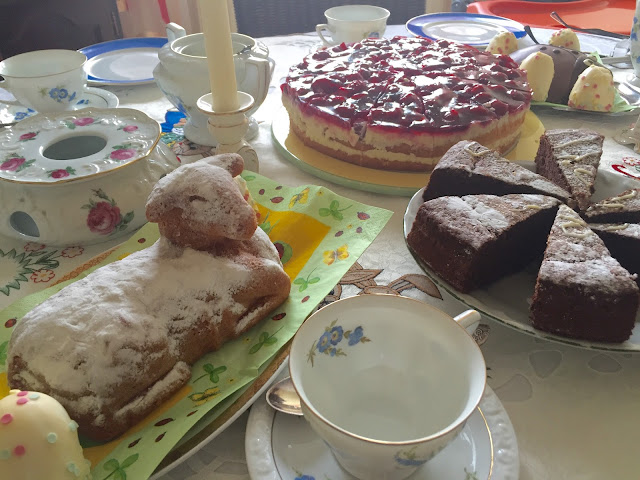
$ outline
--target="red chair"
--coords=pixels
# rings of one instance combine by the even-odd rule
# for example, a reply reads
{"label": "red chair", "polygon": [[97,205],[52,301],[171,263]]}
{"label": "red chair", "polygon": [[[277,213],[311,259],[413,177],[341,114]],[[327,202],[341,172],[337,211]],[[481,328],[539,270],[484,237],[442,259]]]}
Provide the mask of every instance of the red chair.
{"label": "red chair", "polygon": [[582,28],[597,28],[625,35],[629,35],[635,10],[635,0],[582,0],[563,2],[545,2],[502,0],[490,0],[471,3],[467,8],[467,12],[499,16],[508,18],[533,27],[564,28],[561,24],[551,18],[550,13],[555,10],[567,24],[578,26]]}

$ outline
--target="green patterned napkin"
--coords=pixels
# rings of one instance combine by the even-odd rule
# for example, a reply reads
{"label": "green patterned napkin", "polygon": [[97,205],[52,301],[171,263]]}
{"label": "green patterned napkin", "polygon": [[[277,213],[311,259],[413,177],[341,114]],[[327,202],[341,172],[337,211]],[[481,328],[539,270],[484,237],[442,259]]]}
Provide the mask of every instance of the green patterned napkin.
{"label": "green patterned napkin", "polygon": [[[228,400],[257,378],[260,370],[293,336],[303,321],[331,290],[377,236],[391,216],[392,212],[362,204],[337,195],[326,188],[317,186],[287,187],[252,172],[244,172],[243,176],[260,212],[261,227],[267,232],[279,251],[285,269],[292,281],[292,290],[288,300],[248,333],[224,346],[221,350],[207,355],[194,364],[190,382],[169,402],[115,441],[100,446],[84,441],[85,454],[92,462],[94,480],[148,478],[167,454],[198,420],[223,401]],[[12,328],[27,311],[69,283],[65,282],[19,300],[0,313],[0,325],[7,327],[0,330],[0,398],[8,393],[5,363],[8,343]],[[150,246],[159,236],[156,224],[147,224],[99,264],[81,273],[77,278],[81,278],[100,266],[123,258],[133,252]]]}

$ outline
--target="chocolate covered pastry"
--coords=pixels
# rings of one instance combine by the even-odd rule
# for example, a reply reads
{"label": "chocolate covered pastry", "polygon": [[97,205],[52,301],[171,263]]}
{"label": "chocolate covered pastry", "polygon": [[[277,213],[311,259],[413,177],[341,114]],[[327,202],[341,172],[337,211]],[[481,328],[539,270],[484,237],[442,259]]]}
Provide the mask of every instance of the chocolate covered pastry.
{"label": "chocolate covered pastry", "polygon": [[255,214],[232,177],[242,170],[242,157],[230,154],[205,159],[179,168],[156,183],[147,203],[147,218],[159,224],[161,237],[154,245],[101,268],[66,287],[27,313],[16,326],[9,344],[7,359],[9,384],[13,388],[40,391],[57,399],[78,423],[82,435],[97,440],[109,440],[120,435],[166,401],[189,381],[193,362],[251,328],[288,297],[291,282],[283,269],[276,250],[266,234],[257,226]]}

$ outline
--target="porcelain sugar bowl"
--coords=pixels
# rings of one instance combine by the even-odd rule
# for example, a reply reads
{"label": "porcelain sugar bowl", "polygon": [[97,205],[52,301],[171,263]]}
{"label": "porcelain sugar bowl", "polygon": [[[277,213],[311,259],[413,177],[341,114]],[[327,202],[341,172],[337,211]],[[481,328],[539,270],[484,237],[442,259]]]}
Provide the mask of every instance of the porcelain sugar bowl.
{"label": "porcelain sugar bowl", "polygon": [[108,109],[88,108],[78,111],[41,114],[24,120],[12,128],[0,133],[0,233],[10,237],[52,245],[91,244],[102,242],[131,233],[146,222],[145,211],[146,199],[157,180],[180,165],[176,156],[160,139],[160,124],[142,112],[131,109]]}
{"label": "porcelain sugar bowl", "polygon": [[[200,97],[211,91],[208,66],[204,43],[204,37],[202,33],[187,35],[182,27],[170,23],[167,27],[168,37],[174,39],[162,47],[158,54],[160,62],[153,71],[155,82],[169,100],[186,116],[187,122],[184,128],[184,134],[190,140],[201,145],[215,146],[216,142],[208,131],[207,124],[208,117],[197,109],[196,103]],[[249,117],[256,111],[266,98],[271,80],[275,63],[270,57],[266,46],[248,36],[232,32],[235,72],[239,90],[249,94],[254,98],[254,106],[245,114]],[[245,137],[249,139],[256,135],[258,128],[257,123],[253,118],[249,118],[249,130]]]}

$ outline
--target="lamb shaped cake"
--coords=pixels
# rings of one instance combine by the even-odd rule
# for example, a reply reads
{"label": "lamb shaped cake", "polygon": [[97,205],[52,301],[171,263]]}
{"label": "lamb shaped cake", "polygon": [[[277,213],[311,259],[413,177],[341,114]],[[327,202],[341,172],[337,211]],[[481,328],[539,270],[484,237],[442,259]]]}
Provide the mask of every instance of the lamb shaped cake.
{"label": "lamb shaped cake", "polygon": [[78,423],[80,434],[95,440],[105,441],[117,437],[175,394],[191,377],[190,365],[206,353],[219,349],[224,343],[237,337],[257,323],[287,298],[290,290],[290,281],[269,238],[257,225],[256,215],[234,179],[243,169],[242,158],[234,153],[208,158],[180,167],[160,180],[150,194],[146,208],[148,220],[158,223],[162,237],[152,246],[101,268],[64,288],[26,314],[17,324],[10,340],[7,358],[9,384],[13,388],[43,392],[57,399]]}
{"label": "lamb shaped cake", "polygon": [[485,147],[477,142],[464,140],[451,147],[438,163],[431,175],[423,195],[425,201],[441,196],[452,195],[490,194],[499,195],[519,193],[526,193],[548,195],[565,202],[569,200],[569,193],[544,177],[533,172],[502,157],[496,152]]}

